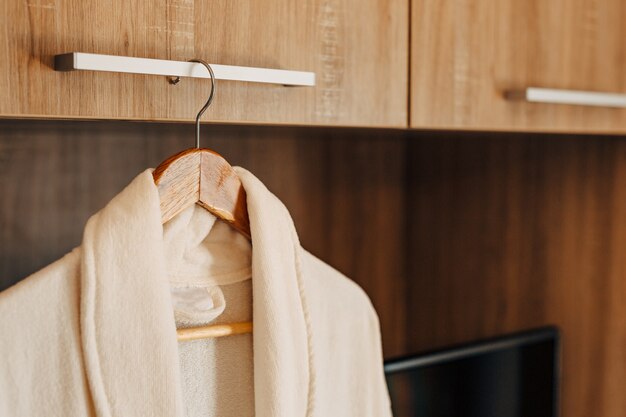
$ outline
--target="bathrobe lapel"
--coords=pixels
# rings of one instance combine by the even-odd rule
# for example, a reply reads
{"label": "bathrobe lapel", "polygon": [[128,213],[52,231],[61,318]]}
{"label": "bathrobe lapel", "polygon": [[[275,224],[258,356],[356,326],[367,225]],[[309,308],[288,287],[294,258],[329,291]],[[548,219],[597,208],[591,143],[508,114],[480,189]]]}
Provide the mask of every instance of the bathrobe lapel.
{"label": "bathrobe lapel", "polygon": [[313,394],[310,341],[310,323],[303,286],[303,276],[300,266],[300,255],[301,249],[295,229],[287,209],[258,179],[244,169],[235,168],[246,191],[252,238],[252,270],[254,331],[253,335],[255,408],[256,417],[285,417],[308,416],[312,412]]}
{"label": "bathrobe lapel", "polygon": [[[184,416],[174,318],[166,272],[158,193],[149,170],[140,175],[102,210],[91,218],[87,224],[81,249],[81,335],[87,376],[96,412],[100,416]],[[251,173],[237,168],[247,194],[252,236],[254,386],[256,415],[261,417],[278,416],[305,416],[311,412],[312,383],[310,348],[310,325],[304,296],[299,257],[301,251],[293,224],[287,210]]]}

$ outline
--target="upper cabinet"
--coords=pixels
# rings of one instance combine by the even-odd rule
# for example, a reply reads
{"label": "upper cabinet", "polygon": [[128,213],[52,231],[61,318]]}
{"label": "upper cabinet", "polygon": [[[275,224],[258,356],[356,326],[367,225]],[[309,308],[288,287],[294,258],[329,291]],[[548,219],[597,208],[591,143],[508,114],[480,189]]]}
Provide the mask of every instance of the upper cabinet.
{"label": "upper cabinet", "polygon": [[[410,125],[417,128],[576,132],[626,132],[626,109],[611,106],[626,105],[626,2],[620,0],[412,0]],[[610,93],[606,95],[589,94],[585,92]],[[530,88],[553,89],[560,90],[527,90]]]}
{"label": "upper cabinet", "polygon": [[53,55],[70,52],[81,52],[183,61],[198,58],[210,63],[315,72],[316,87],[299,87],[232,81],[218,81],[216,100],[203,119],[217,122],[379,127],[407,127],[437,129],[626,133],[626,4],[621,0],[289,0],[260,1],[202,0],[128,1],[35,0],[2,2],[0,49],[0,117],[42,117],[151,120],[165,121],[192,120],[208,95],[211,83],[202,79],[185,79],[172,86],[165,77],[97,72],[58,72],[53,69]]}
{"label": "upper cabinet", "polygon": [[285,0],[263,1],[203,0],[130,1],[33,0],[2,2],[0,20],[3,35],[0,41],[0,117],[41,117],[157,120],[192,120],[208,96],[211,83],[201,79],[184,79],[174,87],[165,77],[97,72],[57,72],[53,70],[53,55],[70,52],[83,52],[185,61],[198,57],[214,64],[261,67],[316,72],[316,87],[297,87],[229,81],[218,82],[216,99],[204,119],[218,122],[403,127],[407,126],[408,44],[408,2],[403,0]]}

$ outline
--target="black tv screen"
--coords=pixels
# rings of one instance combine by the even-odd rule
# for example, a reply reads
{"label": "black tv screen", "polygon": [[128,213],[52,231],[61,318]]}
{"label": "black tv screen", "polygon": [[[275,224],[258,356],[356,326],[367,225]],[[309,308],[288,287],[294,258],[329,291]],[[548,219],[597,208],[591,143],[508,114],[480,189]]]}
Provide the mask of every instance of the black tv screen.
{"label": "black tv screen", "polygon": [[384,366],[392,403],[393,415],[399,417],[558,417],[559,332],[554,328],[544,328],[537,330],[484,341],[421,355],[388,361]]}

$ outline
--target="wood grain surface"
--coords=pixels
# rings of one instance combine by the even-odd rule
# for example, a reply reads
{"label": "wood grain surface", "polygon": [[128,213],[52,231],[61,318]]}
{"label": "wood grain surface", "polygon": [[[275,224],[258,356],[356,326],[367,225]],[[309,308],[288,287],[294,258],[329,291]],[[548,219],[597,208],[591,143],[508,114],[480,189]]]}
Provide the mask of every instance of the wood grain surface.
{"label": "wood grain surface", "polygon": [[52,68],[55,53],[84,52],[186,61],[197,58],[216,64],[250,66],[316,72],[317,86],[313,88],[224,81],[218,83],[215,102],[203,120],[244,123],[385,126],[407,127],[408,41],[408,2],[401,0],[292,0],[258,1],[202,0],[129,1],[33,0],[29,1],[5,1],[0,4],[0,93],[0,117],[79,118],[99,119],[192,120],[209,93],[209,81],[184,79],[176,86],[170,85],[165,77],[94,72],[55,72]]}
{"label": "wood grain surface", "polygon": [[411,142],[409,186],[411,193],[408,215],[410,226],[407,316],[407,351],[430,349],[548,324],[556,324],[561,328],[563,356],[562,415],[570,417],[600,416],[617,417],[626,415],[626,398],[622,393],[626,383],[626,199],[626,138],[517,135],[455,135],[434,134]]}
{"label": "wood grain surface", "polygon": [[506,90],[537,87],[619,93],[626,94],[626,3],[620,0],[451,0],[411,0],[411,126],[419,128],[564,132],[591,132],[626,133],[626,109],[606,108],[507,101],[503,96]]}

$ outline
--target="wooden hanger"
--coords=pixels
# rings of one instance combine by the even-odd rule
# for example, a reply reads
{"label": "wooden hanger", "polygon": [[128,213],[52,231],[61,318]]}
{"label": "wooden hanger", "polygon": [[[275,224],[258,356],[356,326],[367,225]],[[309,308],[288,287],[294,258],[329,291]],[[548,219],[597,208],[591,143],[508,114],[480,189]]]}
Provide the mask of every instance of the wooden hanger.
{"label": "wooden hanger", "polygon": [[[199,145],[200,131],[200,118],[212,102],[215,89],[215,77],[210,65],[200,60],[193,60],[205,65],[211,77],[211,92],[209,98],[196,117],[196,148],[185,150],[165,160],[153,171],[153,177],[159,193],[163,224],[193,204],[198,204],[251,240],[251,235],[246,200],[246,193],[232,166],[220,155],[208,149],[201,149]],[[252,322],[242,322],[229,324],[211,325],[192,328],[177,329],[177,337],[180,341],[219,337],[237,334],[250,333],[252,329]],[[176,84],[179,79],[174,79],[171,83]]]}
{"label": "wooden hanger", "polygon": [[229,163],[220,155],[208,149],[199,149],[193,148],[181,152],[169,158],[160,164],[153,172],[153,177],[159,192],[163,224],[167,222],[185,209],[194,204],[198,204],[220,219],[226,222],[250,240],[251,236],[246,203],[246,194],[238,177]]}

